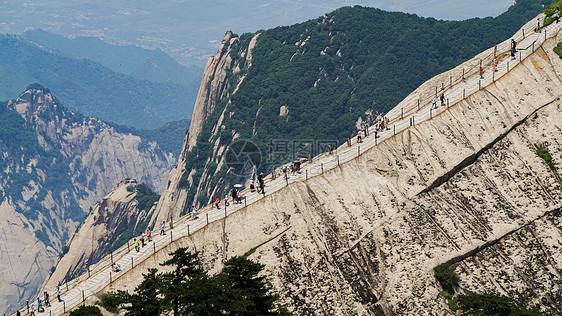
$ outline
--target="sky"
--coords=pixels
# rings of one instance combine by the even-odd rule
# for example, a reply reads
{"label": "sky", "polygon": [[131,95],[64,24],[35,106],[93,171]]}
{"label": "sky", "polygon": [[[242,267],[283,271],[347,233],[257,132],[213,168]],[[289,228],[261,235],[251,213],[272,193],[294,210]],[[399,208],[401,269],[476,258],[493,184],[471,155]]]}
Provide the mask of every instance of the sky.
{"label": "sky", "polygon": [[343,6],[362,5],[386,10],[413,13],[426,17],[451,20],[460,20],[475,17],[498,16],[513,4],[513,0],[473,0],[467,1],[449,0],[260,0],[64,0],[0,0],[0,32],[19,34],[31,28],[39,28],[69,37],[84,36],[94,36],[115,44],[131,44],[151,49],[161,48],[182,63],[203,66],[210,55],[215,54],[224,32],[230,30],[238,34],[276,27],[282,25],[289,25],[313,19]]}

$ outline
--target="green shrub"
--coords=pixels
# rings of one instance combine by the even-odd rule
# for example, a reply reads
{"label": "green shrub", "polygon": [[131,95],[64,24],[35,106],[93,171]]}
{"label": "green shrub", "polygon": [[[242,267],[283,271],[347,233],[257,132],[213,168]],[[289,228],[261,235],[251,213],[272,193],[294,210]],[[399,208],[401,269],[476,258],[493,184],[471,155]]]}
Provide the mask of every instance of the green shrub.
{"label": "green shrub", "polygon": [[460,295],[458,301],[458,309],[465,312],[468,312],[468,315],[495,315],[518,316],[545,316],[552,315],[552,313],[548,311],[541,312],[538,308],[527,309],[517,306],[512,298],[496,294],[488,294],[471,293],[464,295]]}
{"label": "green shrub", "polygon": [[81,306],[71,312],[70,312],[69,316],[103,316],[103,315],[98,307],[94,306]]}
{"label": "green shrub", "polygon": [[434,268],[434,273],[436,278],[445,292],[451,293],[455,292],[454,288],[458,286],[460,279],[454,270],[454,266],[450,264],[444,263]]}
{"label": "green shrub", "polygon": [[121,300],[119,296],[114,293],[110,292],[107,292],[100,295],[100,301],[96,302],[96,304],[101,306],[105,308],[107,311],[111,312],[115,312],[118,310],[120,303],[121,305]]}
{"label": "green shrub", "polygon": [[554,47],[554,51],[562,60],[562,42],[560,42],[560,44],[559,42],[555,48]]}
{"label": "green shrub", "polygon": [[543,159],[549,167],[550,169],[554,171],[555,169],[552,159],[552,157],[548,150],[546,149],[540,149],[536,150],[537,155]]}

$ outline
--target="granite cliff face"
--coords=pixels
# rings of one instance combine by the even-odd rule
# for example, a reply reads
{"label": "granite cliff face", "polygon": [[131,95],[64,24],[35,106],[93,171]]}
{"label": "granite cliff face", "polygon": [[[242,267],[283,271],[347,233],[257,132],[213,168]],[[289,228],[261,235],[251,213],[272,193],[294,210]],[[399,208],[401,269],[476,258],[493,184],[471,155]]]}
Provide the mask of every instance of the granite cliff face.
{"label": "granite cliff face", "polygon": [[[190,124],[177,165],[170,172],[166,189],[162,195],[151,223],[158,223],[184,214],[190,205],[186,205],[190,187],[193,187],[192,199],[196,199],[202,191],[213,189],[206,180],[214,175],[223,165],[225,161],[220,161],[217,168],[210,173],[194,178],[195,172],[189,169],[186,161],[188,153],[195,145],[205,122],[214,110],[218,103],[228,98],[230,92],[234,93],[244,78],[239,60],[235,62],[232,57],[232,49],[240,40],[234,36],[231,31],[227,31],[224,37],[216,55],[210,58],[206,65]],[[238,51],[236,56],[244,58],[245,64],[241,66],[245,69],[250,68],[252,59],[251,50],[255,45],[259,34],[252,38],[248,46]],[[218,156],[224,152],[224,145],[220,146],[216,142],[215,147]],[[233,80],[228,80],[227,72],[231,72],[236,76],[230,76]],[[213,157],[204,162],[207,164],[217,159]],[[220,128],[220,117],[214,129]],[[224,111],[221,116],[225,115]]]}
{"label": "granite cliff face", "polygon": [[3,158],[0,180],[1,217],[0,226],[4,233],[0,237],[0,243],[3,247],[0,262],[4,268],[0,273],[0,309],[4,310],[20,305],[22,301],[33,297],[53,266],[69,237],[83,220],[87,210],[107,192],[124,178],[136,178],[159,190],[163,188],[166,174],[175,159],[172,154],[164,152],[153,142],[145,142],[138,136],[128,133],[122,133],[98,119],[84,117],[65,109],[44,87],[33,85],[17,99],[8,102],[1,111],[3,122],[2,134],[0,140],[0,154]]}
{"label": "granite cliff face", "polygon": [[[556,37],[545,42],[506,75],[428,120],[410,127],[339,167],[304,181],[292,183],[224,219],[215,221],[190,236],[176,240],[125,274],[105,290],[130,289],[139,283],[141,274],[166,258],[166,254],[181,246],[199,251],[201,260],[212,271],[218,271],[225,259],[254,250],[250,258],[266,265],[265,274],[283,303],[298,314],[316,313],[331,315],[355,314],[366,315],[451,315],[446,301],[439,296],[441,289],[433,274],[432,268],[444,262],[453,262],[461,278],[460,291],[495,292],[513,297],[526,307],[538,304],[560,314],[562,275],[561,237],[562,183],[559,175],[562,158],[562,61],[552,50],[562,38],[559,32]],[[431,93],[435,87],[436,78],[421,86],[415,93]],[[536,153],[540,149],[547,149],[552,157],[552,167]],[[463,69],[462,65],[442,77]],[[493,53],[493,48],[482,55]]]}
{"label": "granite cliff face", "polygon": [[[69,242],[69,250],[58,263],[55,270],[44,285],[46,291],[53,289],[64,280],[70,280],[86,271],[89,266],[97,262],[134,236],[138,238],[139,233],[145,231],[153,204],[157,197],[153,192],[145,192],[147,187],[139,184],[134,180],[124,180],[113,190],[99,202],[95,204],[78,231],[71,238]],[[148,201],[142,199],[148,197]]]}

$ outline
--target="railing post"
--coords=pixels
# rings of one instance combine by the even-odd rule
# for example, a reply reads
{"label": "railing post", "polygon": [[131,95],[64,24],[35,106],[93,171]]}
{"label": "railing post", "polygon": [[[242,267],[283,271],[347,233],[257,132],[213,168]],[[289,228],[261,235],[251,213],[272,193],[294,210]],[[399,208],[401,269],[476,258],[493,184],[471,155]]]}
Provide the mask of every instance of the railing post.
{"label": "railing post", "polygon": [[112,273],[110,270],[109,274],[110,278],[110,285],[112,282]]}
{"label": "railing post", "polygon": [[452,76],[450,76],[450,86],[452,89]]}
{"label": "railing post", "polygon": [[87,267],[88,277],[90,277],[90,269],[88,265]]}
{"label": "railing post", "polygon": [[418,112],[420,109],[420,99],[418,99]]}
{"label": "railing post", "polygon": [[432,117],[432,108],[430,108],[430,120]]}
{"label": "railing post", "polygon": [[442,82],[442,90],[444,90],[444,82]]}
{"label": "railing post", "polygon": [[437,95],[437,85],[435,88],[435,95]]}
{"label": "railing post", "polygon": [[403,119],[403,108],[401,108],[401,119]]}
{"label": "railing post", "polygon": [[447,108],[449,108],[449,99],[447,97]]}
{"label": "railing post", "polygon": [[478,90],[481,90],[481,79],[479,79],[479,86]]}
{"label": "railing post", "polygon": [[522,53],[520,50],[520,63],[522,60]]}
{"label": "railing post", "polygon": [[187,225],[188,231],[188,236],[190,236],[190,225],[189,224]]}
{"label": "railing post", "polygon": [[321,171],[322,175],[324,170],[323,169],[323,163],[321,163]]}
{"label": "railing post", "polygon": [[170,230],[170,237],[172,243],[173,241],[173,230]]}
{"label": "railing post", "polygon": [[111,259],[111,263],[115,262],[113,260],[113,252],[111,252],[110,257]]}
{"label": "railing post", "polygon": [[305,172],[306,176],[306,180],[308,180],[308,169],[306,169]]}
{"label": "railing post", "polygon": [[155,242],[153,242],[153,248],[154,254],[156,251],[155,246]]}
{"label": "railing post", "polygon": [[28,315],[29,313],[29,301],[26,301],[27,311]]}
{"label": "railing post", "polygon": [[464,80],[465,78],[465,70],[463,67],[462,79]]}
{"label": "railing post", "polygon": [[534,41],[532,44],[532,51],[534,54]]}
{"label": "railing post", "polygon": [[63,313],[67,312],[66,311],[65,302],[63,299]]}
{"label": "railing post", "polygon": [[[127,241],[127,248],[129,252],[130,250],[129,241]],[[113,261],[113,260],[112,259],[112,261]]]}
{"label": "railing post", "polygon": [[509,66],[509,60],[507,63],[507,71],[508,73],[510,69]]}
{"label": "railing post", "polygon": [[68,280],[65,280],[66,285],[66,289],[68,292]]}
{"label": "railing post", "polygon": [[463,101],[465,98],[465,90],[463,87]]}
{"label": "railing post", "polygon": [[[396,125],[394,124],[393,128],[394,126],[394,135],[396,135]],[[376,138],[376,137],[375,136],[375,138]]]}
{"label": "railing post", "polygon": [[206,213],[206,217],[207,225],[209,224],[209,215],[210,214]]}
{"label": "railing post", "polygon": [[415,117],[413,114],[412,119],[412,123],[414,127],[415,125]]}
{"label": "railing post", "polygon": [[82,290],[82,294],[83,304],[85,304],[85,299],[84,290]]}
{"label": "railing post", "polygon": [[524,40],[525,38],[525,31],[526,30],[522,29],[523,37]]}
{"label": "railing post", "polygon": [[[360,156],[360,146],[358,146],[358,156]],[[375,139],[376,141],[376,138]]]}
{"label": "railing post", "polygon": [[133,257],[131,257],[131,264],[132,268],[134,268],[134,264]]}
{"label": "railing post", "polygon": [[340,166],[339,159],[339,155],[336,155],[338,167]]}
{"label": "railing post", "polygon": [[495,73],[493,70],[492,74],[493,72],[493,82],[495,82]]}

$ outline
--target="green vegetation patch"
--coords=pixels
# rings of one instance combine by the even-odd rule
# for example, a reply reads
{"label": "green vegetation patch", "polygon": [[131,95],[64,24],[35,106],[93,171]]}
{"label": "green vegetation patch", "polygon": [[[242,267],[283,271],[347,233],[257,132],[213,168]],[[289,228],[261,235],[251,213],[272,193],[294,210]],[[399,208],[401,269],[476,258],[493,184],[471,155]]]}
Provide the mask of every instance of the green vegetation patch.
{"label": "green vegetation patch", "polygon": [[536,150],[537,155],[543,159],[549,167],[550,169],[554,171],[555,169],[550,152],[546,149],[540,149]]}
{"label": "green vegetation patch", "polygon": [[71,312],[70,312],[69,316],[103,316],[103,315],[98,307],[94,306],[81,306]]}
{"label": "green vegetation patch", "polygon": [[559,42],[555,48],[554,47],[554,51],[562,60],[562,42],[560,42],[560,44]]}
{"label": "green vegetation patch", "polygon": [[223,270],[216,275],[210,276],[203,268],[197,254],[190,253],[186,248],[181,248],[170,254],[171,258],[160,265],[171,267],[170,272],[161,273],[156,269],[149,269],[140,285],[136,287],[134,293],[119,291],[115,294],[108,294],[108,298],[112,303],[112,307],[116,304],[126,310],[125,315],[166,315],[170,314],[179,315],[291,315],[286,309],[276,306],[275,302],[278,297],[269,293],[271,288],[264,276],[259,276],[264,266],[243,257],[234,257],[225,262]]}
{"label": "green vegetation patch", "polygon": [[548,311],[542,311],[538,308],[527,309],[517,306],[512,298],[496,294],[486,294],[470,293],[465,295],[460,295],[458,301],[458,309],[465,312],[469,315],[476,315],[480,316],[489,315],[522,316],[524,315],[529,316],[543,316],[554,315]]}
{"label": "green vegetation patch", "polygon": [[100,301],[96,302],[96,304],[101,306],[110,312],[117,312],[118,309],[120,304],[120,300],[118,296],[111,292],[107,292],[100,295]]}
{"label": "green vegetation patch", "polygon": [[456,291],[453,289],[459,285],[460,279],[456,272],[453,270],[455,269],[453,265],[446,263],[438,265],[434,269],[434,274],[436,278],[445,292],[452,294]]}

